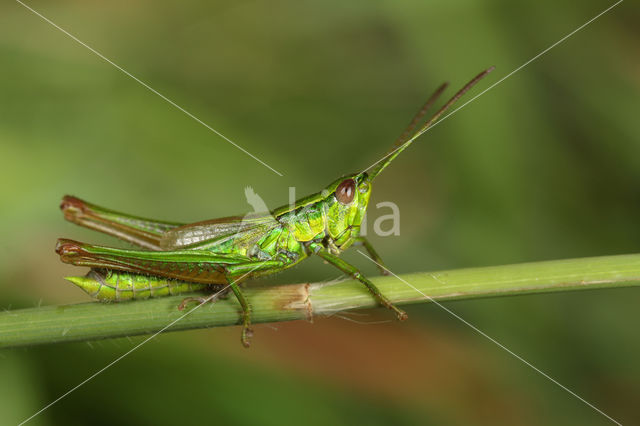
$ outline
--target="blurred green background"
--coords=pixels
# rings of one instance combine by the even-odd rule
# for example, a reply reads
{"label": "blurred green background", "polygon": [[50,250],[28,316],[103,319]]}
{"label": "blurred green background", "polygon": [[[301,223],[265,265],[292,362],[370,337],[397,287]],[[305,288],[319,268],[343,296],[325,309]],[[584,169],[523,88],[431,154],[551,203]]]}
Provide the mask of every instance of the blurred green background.
{"label": "blurred green background", "polygon": [[[57,208],[63,194],[73,194],[98,204],[142,216],[189,222],[248,211],[243,190],[250,185],[272,208],[287,202],[290,185],[301,195],[315,192],[340,175],[367,167],[384,153],[431,91],[445,79],[456,89],[489,64],[498,67],[473,93],[478,93],[607,7],[611,2],[411,1],[192,1],[34,2],[28,4],[285,175],[277,176],[15,2],[0,4],[0,305],[5,309],[85,301],[89,298],[61,277],[80,272],[60,262],[52,249],[58,236],[114,245],[114,240],[66,223]],[[640,241],[639,39],[639,7],[628,0],[438,126],[402,156],[377,181],[372,202],[393,201],[401,208],[401,236],[371,239],[395,273],[636,252]],[[409,323],[361,324],[338,318],[258,326],[251,350],[241,348],[236,327],[167,334],[153,340],[34,419],[30,424],[373,424],[608,424],[605,418],[435,306],[409,306]],[[639,288],[453,302],[447,306],[622,423],[640,424],[640,341],[637,334]],[[0,424],[18,423],[131,348],[141,337],[0,352]],[[337,271],[313,259],[270,280],[280,283],[334,279]],[[391,319],[387,311],[371,310],[350,318],[363,322]],[[377,271],[351,252],[345,256],[373,275]],[[385,212],[370,208],[370,218]]]}

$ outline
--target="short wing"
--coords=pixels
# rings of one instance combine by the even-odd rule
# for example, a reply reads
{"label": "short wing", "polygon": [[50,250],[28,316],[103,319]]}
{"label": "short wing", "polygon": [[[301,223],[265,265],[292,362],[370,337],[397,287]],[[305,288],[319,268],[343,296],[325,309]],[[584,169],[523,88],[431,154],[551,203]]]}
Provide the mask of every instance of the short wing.
{"label": "short wing", "polygon": [[126,214],[101,207],[71,196],[65,196],[61,204],[61,208],[67,220],[75,223],[113,236],[146,249],[157,251],[188,249],[206,249],[217,244],[221,244],[230,239],[234,239],[240,244],[250,244],[258,240],[263,233],[279,225],[274,217],[268,214],[259,214],[229,217],[188,224],[153,220]]}
{"label": "short wing", "polygon": [[183,249],[187,250],[198,249],[205,250],[232,240],[239,245],[249,245],[255,242],[268,231],[280,225],[272,215],[259,215],[235,216],[205,221],[178,227],[168,230],[163,234],[159,244],[163,250],[176,250]]}

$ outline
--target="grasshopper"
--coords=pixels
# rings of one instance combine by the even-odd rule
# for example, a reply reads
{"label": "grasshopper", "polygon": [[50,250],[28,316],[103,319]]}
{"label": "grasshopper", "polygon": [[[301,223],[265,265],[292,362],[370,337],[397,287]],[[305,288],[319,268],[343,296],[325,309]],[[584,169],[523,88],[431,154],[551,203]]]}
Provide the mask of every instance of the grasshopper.
{"label": "grasshopper", "polygon": [[[66,220],[108,234],[138,246],[144,250],[130,250],[92,245],[60,238],[55,248],[63,262],[92,268],[86,277],[68,277],[92,296],[101,300],[112,301],[147,298],[197,290],[213,290],[229,287],[241,305],[241,342],[247,348],[250,344],[251,307],[239,286],[240,282],[248,278],[275,273],[295,265],[311,255],[317,255],[346,274],[361,282],[381,305],[393,311],[399,320],[407,320],[407,314],[398,308],[367,278],[355,267],[340,258],[339,254],[354,244],[362,245],[379,266],[383,274],[388,274],[381,259],[367,239],[360,235],[360,228],[370,198],[373,180],[404,150],[429,128],[466,92],[494,68],[489,68],[476,76],[450,99],[413,134],[429,108],[449,85],[443,83],[427,101],[386,155],[368,171],[347,175],[337,179],[320,192],[297,200],[295,204],[282,206],[266,214],[227,217],[189,224],[153,220],[125,214],[97,206],[71,196],[65,196],[60,204]],[[187,297],[180,305],[180,310],[190,301],[208,302],[214,298]]]}

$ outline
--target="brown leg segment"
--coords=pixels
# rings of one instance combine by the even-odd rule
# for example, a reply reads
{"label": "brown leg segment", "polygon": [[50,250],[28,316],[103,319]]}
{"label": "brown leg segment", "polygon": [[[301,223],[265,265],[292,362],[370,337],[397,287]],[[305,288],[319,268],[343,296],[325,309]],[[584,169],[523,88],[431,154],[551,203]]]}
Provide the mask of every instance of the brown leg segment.
{"label": "brown leg segment", "polygon": [[151,250],[160,250],[160,239],[165,231],[182,225],[178,223],[157,221],[129,215],[100,207],[73,196],[65,196],[62,201],[60,207],[64,214],[65,219],[76,224],[108,234],[143,248]]}

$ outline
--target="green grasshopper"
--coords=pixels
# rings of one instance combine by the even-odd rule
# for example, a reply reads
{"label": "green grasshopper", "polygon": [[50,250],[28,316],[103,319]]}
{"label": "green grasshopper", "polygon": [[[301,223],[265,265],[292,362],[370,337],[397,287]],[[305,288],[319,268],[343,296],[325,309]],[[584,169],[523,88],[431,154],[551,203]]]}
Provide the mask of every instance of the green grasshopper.
{"label": "green grasshopper", "polygon": [[[321,192],[303,198],[265,214],[228,217],[189,224],[152,220],[108,210],[70,196],[64,197],[61,207],[67,220],[83,226],[109,234],[146,250],[129,250],[91,245],[65,239],[58,240],[56,250],[63,262],[93,268],[86,277],[69,277],[70,280],[98,299],[110,301],[147,298],[203,289],[213,290],[230,287],[242,307],[242,325],[241,342],[247,348],[250,343],[251,307],[238,284],[246,278],[275,273],[291,267],[311,255],[317,255],[346,274],[363,283],[380,304],[394,311],[399,320],[407,320],[407,314],[398,308],[368,279],[355,267],[341,259],[338,255],[353,244],[361,244],[381,267],[382,273],[387,273],[379,256],[367,239],[360,235],[360,227],[366,211],[374,179],[405,149],[430,127],[466,92],[494,68],[489,68],[476,76],[448,101],[414,133],[409,136],[447,86],[442,84],[428,100],[390,150],[371,170],[345,176],[334,181]],[[206,302],[214,299],[189,297],[181,303],[180,310],[190,301]]]}

